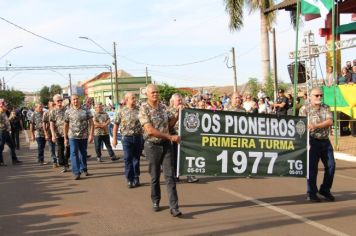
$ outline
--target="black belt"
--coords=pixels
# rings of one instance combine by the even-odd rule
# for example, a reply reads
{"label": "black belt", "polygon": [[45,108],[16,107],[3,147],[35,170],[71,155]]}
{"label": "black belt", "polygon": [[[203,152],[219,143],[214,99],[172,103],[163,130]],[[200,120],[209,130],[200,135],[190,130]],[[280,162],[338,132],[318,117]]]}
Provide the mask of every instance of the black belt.
{"label": "black belt", "polygon": [[326,142],[330,140],[328,139],[321,139],[310,136],[311,139],[322,142]]}

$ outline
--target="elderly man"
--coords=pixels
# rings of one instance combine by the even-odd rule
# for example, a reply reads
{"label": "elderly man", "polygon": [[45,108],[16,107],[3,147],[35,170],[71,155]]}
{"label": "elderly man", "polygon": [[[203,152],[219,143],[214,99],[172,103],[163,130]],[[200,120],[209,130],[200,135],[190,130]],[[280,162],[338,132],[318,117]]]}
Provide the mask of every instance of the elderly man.
{"label": "elderly man", "polygon": [[7,144],[10,150],[10,154],[12,159],[12,164],[14,165],[22,163],[23,162],[19,161],[15,152],[15,147],[10,136],[11,126],[8,117],[6,113],[7,110],[5,102],[2,98],[0,101],[0,166],[6,166],[3,159],[3,151],[5,143]]}
{"label": "elderly man", "polygon": [[54,104],[53,101],[49,101],[48,104],[48,110],[44,112],[43,119],[43,124],[45,136],[45,138],[48,143],[50,155],[51,155],[52,159],[53,168],[59,167],[58,166],[58,162],[57,157],[55,151],[56,147],[56,143],[52,141],[52,135],[50,127],[50,111],[54,108]]}
{"label": "elderly man", "polygon": [[[174,94],[173,94],[170,100],[170,102],[169,111],[173,114],[179,113],[179,110],[183,109],[184,107],[183,101],[181,95],[177,93],[176,93]],[[174,175],[178,174],[177,173],[177,166],[178,148],[178,144],[175,142],[172,143],[173,147],[173,165]],[[175,135],[179,134],[178,133],[179,124],[177,121],[174,127],[170,129],[170,134]],[[194,176],[187,176],[187,182],[190,183],[194,183],[199,181],[199,179]],[[177,177],[176,179],[177,183],[179,181],[179,177]]]}
{"label": "elderly man", "polygon": [[139,178],[140,174],[140,158],[142,151],[143,146],[142,127],[138,118],[139,108],[136,104],[136,96],[132,92],[128,92],[125,96],[125,104],[120,110],[115,119],[113,131],[113,140],[112,142],[115,147],[117,144],[117,135],[118,127],[121,127],[120,131],[122,136],[122,142],[124,154],[125,166],[125,175],[127,180],[127,184],[128,188],[138,187],[140,184]]}
{"label": "elderly man", "polygon": [[103,142],[104,143],[106,147],[110,157],[112,161],[118,160],[118,158],[116,158],[115,154],[112,149],[112,147],[110,143],[110,138],[108,130],[108,126],[111,122],[108,113],[104,112],[102,103],[99,103],[95,105],[95,111],[93,119],[94,129],[94,139],[95,149],[97,157],[97,162],[102,162],[102,155],[101,150]]}
{"label": "elderly man", "polygon": [[310,103],[301,107],[299,114],[301,116],[308,116],[309,123],[308,124],[309,133],[310,137],[309,142],[310,147],[309,152],[309,178],[307,181],[308,200],[312,202],[320,202],[320,199],[317,195],[318,191],[317,184],[317,179],[318,165],[320,158],[324,166],[324,178],[319,190],[319,194],[329,201],[334,201],[335,199],[330,190],[332,186],[335,170],[335,161],[332,146],[329,139],[329,128],[333,125],[332,116],[329,106],[322,104],[323,91],[319,88],[313,88],[310,93]]}
{"label": "elderly man", "polygon": [[69,151],[70,153],[69,145],[65,145],[64,140],[64,117],[66,109],[64,108],[63,103],[63,99],[61,95],[57,94],[53,96],[53,99],[55,106],[54,108],[50,110],[49,115],[50,126],[52,137],[52,142],[57,144],[57,152],[58,164],[63,167],[62,171],[63,173],[68,171],[69,166],[68,162],[69,158]]}
{"label": "elderly man", "polygon": [[38,147],[38,164],[39,162],[41,166],[42,165],[48,164],[44,162],[44,150],[46,142],[45,134],[44,130],[43,121],[43,108],[42,104],[38,103],[35,106],[35,110],[31,117],[30,122],[30,130],[32,138],[32,142],[36,140]]}
{"label": "elderly man", "polygon": [[81,107],[78,95],[75,94],[71,96],[71,107],[66,110],[64,120],[64,141],[67,146],[69,141],[70,149],[70,156],[72,167],[72,171],[75,180],[79,180],[82,172],[85,176],[89,176],[87,165],[87,152],[88,138],[90,143],[93,141],[93,117],[90,111],[85,109]]}
{"label": "elderly man", "polygon": [[231,97],[230,103],[225,106],[224,109],[226,111],[245,112],[247,111],[242,107],[242,100],[240,98],[238,93],[234,92]]}
{"label": "elderly man", "polygon": [[180,137],[177,135],[170,135],[169,130],[175,125],[179,113],[173,114],[167,110],[166,106],[159,102],[159,93],[156,85],[151,84],[146,87],[147,99],[147,103],[143,103],[140,108],[139,117],[140,122],[144,129],[144,136],[145,142],[144,147],[146,156],[149,162],[149,170],[151,177],[151,197],[153,204],[153,211],[159,211],[160,209],[159,205],[161,198],[160,179],[161,167],[162,167],[166,182],[169,199],[170,212],[172,216],[176,217],[182,214],[179,210],[177,193],[172,164],[172,149],[171,142],[180,142]]}

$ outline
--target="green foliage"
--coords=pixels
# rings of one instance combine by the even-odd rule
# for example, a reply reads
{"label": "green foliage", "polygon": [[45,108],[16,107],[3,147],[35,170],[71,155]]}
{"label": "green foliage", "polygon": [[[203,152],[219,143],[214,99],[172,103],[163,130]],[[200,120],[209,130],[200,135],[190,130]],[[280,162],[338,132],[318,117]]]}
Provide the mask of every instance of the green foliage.
{"label": "green foliage", "polygon": [[158,85],[158,88],[160,95],[161,100],[167,104],[169,104],[169,101],[172,95],[176,93],[178,93],[182,95],[183,97],[187,95],[189,95],[188,92],[180,90],[174,87],[167,85],[169,84],[164,83],[163,85]]}
{"label": "green foliage", "polygon": [[267,97],[270,97],[272,100],[274,97],[274,83],[273,76],[274,75],[270,74],[267,79],[265,86],[264,91]]}
{"label": "green foliage", "polygon": [[56,85],[51,85],[50,90],[51,97],[52,99],[54,95],[57,94],[62,94],[62,89],[60,85],[58,85],[54,84]]}
{"label": "green foliage", "polygon": [[24,100],[25,96],[25,95],[22,91],[14,90],[1,90],[0,93],[0,98],[3,98],[8,105],[8,108],[16,108],[20,107]]}
{"label": "green foliage", "polygon": [[51,85],[51,87],[44,86],[40,91],[40,102],[45,105],[48,104],[48,101],[52,100],[53,96],[56,94],[62,94],[62,89],[60,85]]}
{"label": "green foliage", "polygon": [[259,86],[257,80],[257,78],[249,78],[248,83],[247,81],[247,86],[248,90],[252,97],[257,97],[258,89],[259,91]]}
{"label": "green foliage", "polygon": [[40,90],[40,102],[43,104],[48,104],[48,100],[49,101],[51,96],[49,87],[45,86]]}
{"label": "green foliage", "polygon": [[289,89],[292,85],[290,83],[286,83],[281,81],[278,81],[278,89],[282,89],[286,91],[289,90]]}

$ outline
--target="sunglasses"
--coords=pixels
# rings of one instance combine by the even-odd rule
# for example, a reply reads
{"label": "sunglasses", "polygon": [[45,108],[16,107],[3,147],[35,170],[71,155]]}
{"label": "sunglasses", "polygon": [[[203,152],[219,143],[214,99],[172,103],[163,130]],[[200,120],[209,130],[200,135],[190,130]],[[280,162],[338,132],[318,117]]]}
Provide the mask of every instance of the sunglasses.
{"label": "sunglasses", "polygon": [[63,100],[58,100],[55,102],[63,102]]}
{"label": "sunglasses", "polygon": [[318,97],[323,97],[323,94],[313,94],[313,96]]}

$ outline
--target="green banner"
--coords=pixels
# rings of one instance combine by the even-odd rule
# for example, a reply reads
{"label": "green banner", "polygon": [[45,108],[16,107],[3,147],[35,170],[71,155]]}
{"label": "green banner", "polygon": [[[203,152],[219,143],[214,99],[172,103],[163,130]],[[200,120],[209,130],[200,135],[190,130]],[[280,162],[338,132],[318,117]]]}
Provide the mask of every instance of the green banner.
{"label": "green banner", "polygon": [[178,175],[223,176],[284,176],[303,177],[307,176],[307,131],[306,129],[307,119],[303,117],[284,116],[249,114],[234,112],[202,110],[194,109],[183,109],[180,115],[180,133],[182,140],[179,146],[178,155]]}

